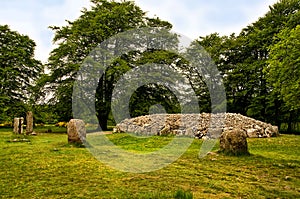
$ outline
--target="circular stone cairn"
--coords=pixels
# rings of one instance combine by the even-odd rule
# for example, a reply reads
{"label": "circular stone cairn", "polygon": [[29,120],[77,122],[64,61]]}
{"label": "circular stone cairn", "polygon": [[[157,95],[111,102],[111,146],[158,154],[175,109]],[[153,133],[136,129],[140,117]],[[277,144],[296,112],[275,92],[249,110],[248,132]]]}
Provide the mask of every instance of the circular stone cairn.
{"label": "circular stone cairn", "polygon": [[68,139],[68,143],[70,143],[83,144],[83,143],[86,139],[86,131],[85,124],[83,120],[75,119],[71,119],[68,124],[67,127]]}
{"label": "circular stone cairn", "polygon": [[247,143],[247,135],[245,131],[238,129],[234,129],[232,130],[224,131],[221,136],[220,139],[220,152],[229,155],[233,155],[237,156],[242,155],[249,155]]}
{"label": "circular stone cairn", "polygon": [[[143,135],[170,135],[191,136],[199,139],[218,138],[221,134],[223,132],[234,129],[244,130],[248,138],[263,138],[279,136],[278,127],[272,125],[258,120],[234,113],[220,113],[216,114],[204,113],[199,114],[159,114],[147,115],[129,119],[125,119],[114,127],[114,133],[127,133],[125,132],[135,133]],[[211,125],[212,117],[217,123]]]}

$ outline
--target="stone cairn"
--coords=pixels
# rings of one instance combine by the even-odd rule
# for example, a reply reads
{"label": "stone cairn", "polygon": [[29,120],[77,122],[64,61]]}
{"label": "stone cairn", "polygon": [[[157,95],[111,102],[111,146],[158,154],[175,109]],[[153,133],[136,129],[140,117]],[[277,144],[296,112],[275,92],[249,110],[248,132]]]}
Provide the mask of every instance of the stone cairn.
{"label": "stone cairn", "polygon": [[68,142],[70,143],[83,144],[86,139],[86,131],[85,124],[83,120],[75,119],[71,119],[67,126]]}
{"label": "stone cairn", "polygon": [[28,135],[33,133],[33,113],[30,111],[28,111],[26,115],[26,135]]}
{"label": "stone cairn", "polygon": [[122,132],[134,133],[144,135],[161,135],[168,134],[190,136],[201,139],[214,138],[219,138],[222,133],[229,130],[238,129],[244,131],[247,137],[255,138],[274,137],[279,135],[277,127],[239,114],[231,113],[221,113],[217,114],[204,113],[200,114],[157,114],[142,116],[130,119],[125,119],[114,128],[114,133],[124,133]]}
{"label": "stone cairn", "polygon": [[18,118],[14,118],[14,125],[13,132],[16,134],[23,134],[23,126],[24,118],[22,117]]}

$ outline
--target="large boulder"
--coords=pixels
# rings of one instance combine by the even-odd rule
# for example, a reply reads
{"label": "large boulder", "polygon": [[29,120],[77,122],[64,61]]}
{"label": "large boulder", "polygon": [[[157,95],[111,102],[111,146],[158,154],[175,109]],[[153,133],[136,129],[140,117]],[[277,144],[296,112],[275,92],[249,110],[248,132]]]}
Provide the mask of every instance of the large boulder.
{"label": "large boulder", "polygon": [[247,141],[247,137],[246,133],[242,130],[238,129],[232,129],[234,130],[230,130],[223,132],[220,138],[220,152],[230,155],[249,155]]}
{"label": "large boulder", "polygon": [[69,123],[68,122],[67,130],[68,138],[68,142],[71,143],[83,144],[85,142],[86,138],[86,131],[85,124],[83,120],[75,119],[71,119]]}

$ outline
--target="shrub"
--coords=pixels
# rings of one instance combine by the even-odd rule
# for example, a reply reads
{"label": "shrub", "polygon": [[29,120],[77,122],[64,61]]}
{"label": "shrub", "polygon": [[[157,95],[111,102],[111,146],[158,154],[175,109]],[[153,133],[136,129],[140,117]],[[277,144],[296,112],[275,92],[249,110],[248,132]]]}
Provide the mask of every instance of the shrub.
{"label": "shrub", "polygon": [[2,127],[12,127],[13,126],[12,122],[5,122],[1,124],[0,125]]}
{"label": "shrub", "polygon": [[60,127],[67,127],[68,123],[69,122],[59,122],[55,124],[55,126]]}

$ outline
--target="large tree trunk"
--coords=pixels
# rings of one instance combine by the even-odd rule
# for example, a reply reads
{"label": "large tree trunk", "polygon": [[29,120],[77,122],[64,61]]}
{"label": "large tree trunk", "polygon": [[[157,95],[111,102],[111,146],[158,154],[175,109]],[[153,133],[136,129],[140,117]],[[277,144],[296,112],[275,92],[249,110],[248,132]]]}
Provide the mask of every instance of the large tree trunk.
{"label": "large tree trunk", "polygon": [[97,116],[99,124],[99,125],[101,129],[98,130],[107,131],[108,129],[107,125],[108,121],[108,114],[105,114]]}

